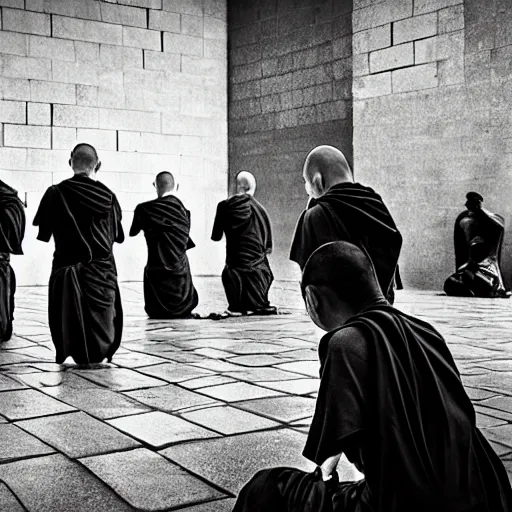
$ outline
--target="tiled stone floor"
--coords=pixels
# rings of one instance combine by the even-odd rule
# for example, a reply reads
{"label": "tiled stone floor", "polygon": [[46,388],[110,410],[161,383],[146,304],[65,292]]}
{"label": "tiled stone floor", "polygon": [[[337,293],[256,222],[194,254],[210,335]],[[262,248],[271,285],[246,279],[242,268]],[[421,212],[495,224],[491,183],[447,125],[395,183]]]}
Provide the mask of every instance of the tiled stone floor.
{"label": "tiled stone floor", "polygon": [[[14,338],[0,348],[0,511],[65,512],[184,510],[188,512],[223,512],[231,510],[237,490],[257,469],[277,465],[291,465],[309,469],[313,466],[300,456],[315,403],[318,369],[316,349],[320,333],[307,318],[295,283],[276,283],[272,293],[273,303],[287,309],[290,314],[271,317],[222,320],[148,321],[142,309],[141,283],[122,284],[125,319],[124,340],[112,366],[92,370],[64,369],[53,363],[54,353],[47,324],[45,287],[18,289]],[[397,307],[435,324],[446,337],[477,411],[478,423],[511,471],[512,461],[512,301],[453,299],[435,293],[404,291],[397,294]],[[200,312],[219,311],[225,307],[219,279],[195,279],[202,299]],[[345,461],[340,468],[341,478],[356,478],[358,473]]]}

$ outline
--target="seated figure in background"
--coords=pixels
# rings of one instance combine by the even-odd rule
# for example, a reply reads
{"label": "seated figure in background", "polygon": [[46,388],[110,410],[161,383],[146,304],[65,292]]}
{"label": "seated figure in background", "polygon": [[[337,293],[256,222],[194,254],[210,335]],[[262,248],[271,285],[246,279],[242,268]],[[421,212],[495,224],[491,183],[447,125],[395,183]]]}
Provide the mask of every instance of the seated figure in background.
{"label": "seated figure in background", "polygon": [[[293,468],[280,467],[259,471],[241,491],[233,512],[507,512],[512,510],[512,491],[505,467],[475,424],[475,412],[445,340],[430,324],[393,309],[385,299],[372,264],[363,250],[348,242],[330,242],[314,251],[304,268],[301,286],[309,315],[317,326],[328,332],[320,341],[319,350],[321,380],[314,414],[303,455],[318,465],[312,474]],[[339,482],[336,469],[342,453],[366,476],[363,480]]]}
{"label": "seated figure in background", "polygon": [[186,251],[196,246],[189,236],[190,228],[190,213],[176,195],[177,187],[173,175],[166,171],[158,173],[154,184],[158,198],[140,204],[136,207],[129,235],[134,237],[142,230],[145,236],[148,250],[148,258],[144,273],[144,288],[145,310],[149,317],[159,319],[186,318],[190,316],[193,310],[198,304],[198,295],[193,283],[188,259]]}
{"label": "seated figure in background", "polygon": [[445,281],[444,288],[445,293],[450,296],[494,298],[498,297],[507,298],[511,295],[505,288],[500,269],[500,256],[504,233],[504,220],[502,216],[490,212],[482,208],[483,197],[475,192],[470,192],[466,195],[467,201],[465,205],[467,209],[458,216],[455,223],[454,237],[456,272]]}
{"label": "seated figure in background", "polygon": [[264,207],[253,197],[256,189],[256,181],[253,175],[246,171],[241,171],[236,178],[236,194],[218,204],[211,239],[215,241],[220,241],[225,233],[226,241],[226,260],[225,267],[222,273],[222,281],[228,302],[228,314],[236,316],[242,314],[273,314],[277,312],[276,308],[271,306],[268,299],[269,290],[274,278],[267,257],[272,252],[272,236],[270,220]]}
{"label": "seated figure in background", "polygon": [[8,341],[12,336],[14,312],[14,297],[16,289],[16,280],[14,271],[10,264],[10,254],[23,255],[22,244],[25,231],[25,206],[19,198],[16,191],[0,180],[0,341]]}

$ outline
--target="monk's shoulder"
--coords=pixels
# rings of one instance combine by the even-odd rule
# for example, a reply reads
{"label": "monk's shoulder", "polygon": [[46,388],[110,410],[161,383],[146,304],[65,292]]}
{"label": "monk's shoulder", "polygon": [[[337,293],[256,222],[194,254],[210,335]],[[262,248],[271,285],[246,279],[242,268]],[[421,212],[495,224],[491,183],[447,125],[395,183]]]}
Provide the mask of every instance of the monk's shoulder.
{"label": "monk's shoulder", "polygon": [[367,360],[369,351],[369,343],[363,331],[360,327],[352,326],[347,326],[341,328],[331,335],[327,348],[328,354],[337,358],[341,358],[344,360],[350,360],[354,359],[363,360]]}
{"label": "monk's shoulder", "polygon": [[307,225],[313,224],[314,225],[325,220],[326,215],[324,209],[321,204],[316,204],[311,206],[303,212],[302,216],[303,222]]}

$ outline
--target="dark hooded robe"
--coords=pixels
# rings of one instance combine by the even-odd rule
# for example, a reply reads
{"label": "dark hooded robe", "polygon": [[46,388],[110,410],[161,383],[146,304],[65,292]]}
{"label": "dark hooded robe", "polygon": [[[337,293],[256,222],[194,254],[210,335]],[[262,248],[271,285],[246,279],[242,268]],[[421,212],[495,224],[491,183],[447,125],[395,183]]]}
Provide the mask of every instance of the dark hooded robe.
{"label": "dark hooded robe", "polygon": [[277,468],[258,472],[241,492],[234,512],[245,512],[507,512],[512,510],[512,490],[503,464],[475,424],[475,410],[465,391],[452,356],[443,338],[431,325],[402,313],[383,303],[369,307],[342,327],[323,336],[319,348],[321,382],[314,415],[303,454],[318,465],[342,451],[366,477],[358,482],[338,482],[336,471],[332,480],[323,481],[319,469],[310,474],[291,468]]}
{"label": "dark hooded robe", "polygon": [[186,251],[196,246],[189,236],[190,228],[190,213],[178,198],[172,195],[163,197],[143,203],[136,207],[130,232],[130,236],[136,236],[142,229],[146,239],[148,250],[148,257],[147,264],[144,270],[144,288],[145,310],[149,317],[161,319],[188,317],[198,303],[198,295],[194,286]]}
{"label": "dark hooded robe", "polygon": [[49,323],[52,337],[56,350],[56,362],[61,363],[70,355],[77,364],[99,363],[105,358],[110,361],[121,343],[123,314],[117,279],[117,272],[113,252],[113,242],[123,243],[124,235],[121,223],[121,209],[114,193],[103,184],[82,175],[76,176],[48,188],[42,199],[33,224],[39,227],[38,239],[47,243],[53,234],[55,245],[52,270],[49,285]]}
{"label": "dark hooded robe", "polygon": [[290,259],[299,264],[302,271],[310,255],[319,247],[332,241],[346,241],[352,243],[365,251],[373,263],[379,284],[384,294],[391,303],[393,303],[395,275],[400,285],[400,280],[397,272],[398,260],[402,243],[402,238],[389,211],[383,202],[381,197],[370,188],[357,183],[348,182],[333,186],[324,195],[317,199],[311,199],[306,210],[299,217],[290,251]]}
{"label": "dark hooded robe", "polygon": [[444,289],[447,295],[456,296],[493,298],[509,296],[504,285],[500,268],[501,251],[504,234],[504,218],[497,214],[492,213],[484,209],[473,211],[466,210],[456,218],[454,230],[454,242],[456,266],[456,272],[445,281]]}
{"label": "dark hooded robe", "polygon": [[225,233],[226,241],[226,264],[221,276],[229,306],[230,311],[243,313],[261,311],[269,308],[268,293],[274,278],[267,257],[272,250],[272,236],[270,220],[264,207],[250,194],[235,195],[218,204],[211,238],[215,241],[220,241]]}
{"label": "dark hooded robe", "polygon": [[0,341],[8,341],[12,336],[14,312],[14,298],[16,287],[16,281],[15,274],[10,264],[10,254],[23,255],[22,244],[25,231],[25,216],[24,205],[17,195],[16,191],[0,180]]}

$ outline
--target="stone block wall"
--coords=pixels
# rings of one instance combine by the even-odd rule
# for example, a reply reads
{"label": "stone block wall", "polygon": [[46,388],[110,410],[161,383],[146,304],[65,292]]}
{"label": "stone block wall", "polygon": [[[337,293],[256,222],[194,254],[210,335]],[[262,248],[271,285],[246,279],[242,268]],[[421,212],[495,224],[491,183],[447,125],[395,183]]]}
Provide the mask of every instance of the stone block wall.
{"label": "stone block wall", "polygon": [[[457,214],[464,209],[466,191],[474,190],[483,194],[487,208],[505,216],[510,232],[512,211],[509,195],[512,178],[510,171],[511,104],[512,4],[506,0],[483,2],[476,0],[354,0],[353,24],[354,78],[354,156],[356,178],[380,191],[389,206],[404,236],[404,243],[401,264],[405,285],[440,290],[444,280],[454,269],[453,242],[453,224]],[[505,240],[504,265],[506,278],[510,283],[512,238],[509,232]]]}
{"label": "stone block wall", "polygon": [[229,171],[231,182],[239,171],[245,169],[254,173],[258,182],[256,196],[269,211],[274,231],[274,253],[270,259],[276,278],[297,280],[299,275],[298,266],[288,261],[289,248],[296,221],[307,202],[302,176],[302,165],[307,152],[318,144],[332,144],[341,148],[352,159],[352,85],[351,1],[327,0],[259,0],[248,2],[244,0],[230,0],[229,5]]}
{"label": "stone block wall", "polygon": [[[168,169],[179,177],[181,197],[192,212],[192,236],[198,246],[189,253],[193,272],[200,274],[220,273],[224,251],[209,240],[216,202],[226,196],[227,172],[227,19],[226,0],[0,0],[0,178],[17,188],[22,198],[27,191],[28,200],[25,256],[13,258],[20,284],[47,284],[53,247],[34,240],[37,232],[30,226],[44,189],[72,175],[68,164],[69,152],[77,142],[90,142],[98,149],[102,165],[98,178],[116,192],[124,212],[124,227],[127,232],[136,203],[155,197],[152,183],[157,172]],[[115,248],[121,280],[141,280],[146,256],[143,236]]]}

